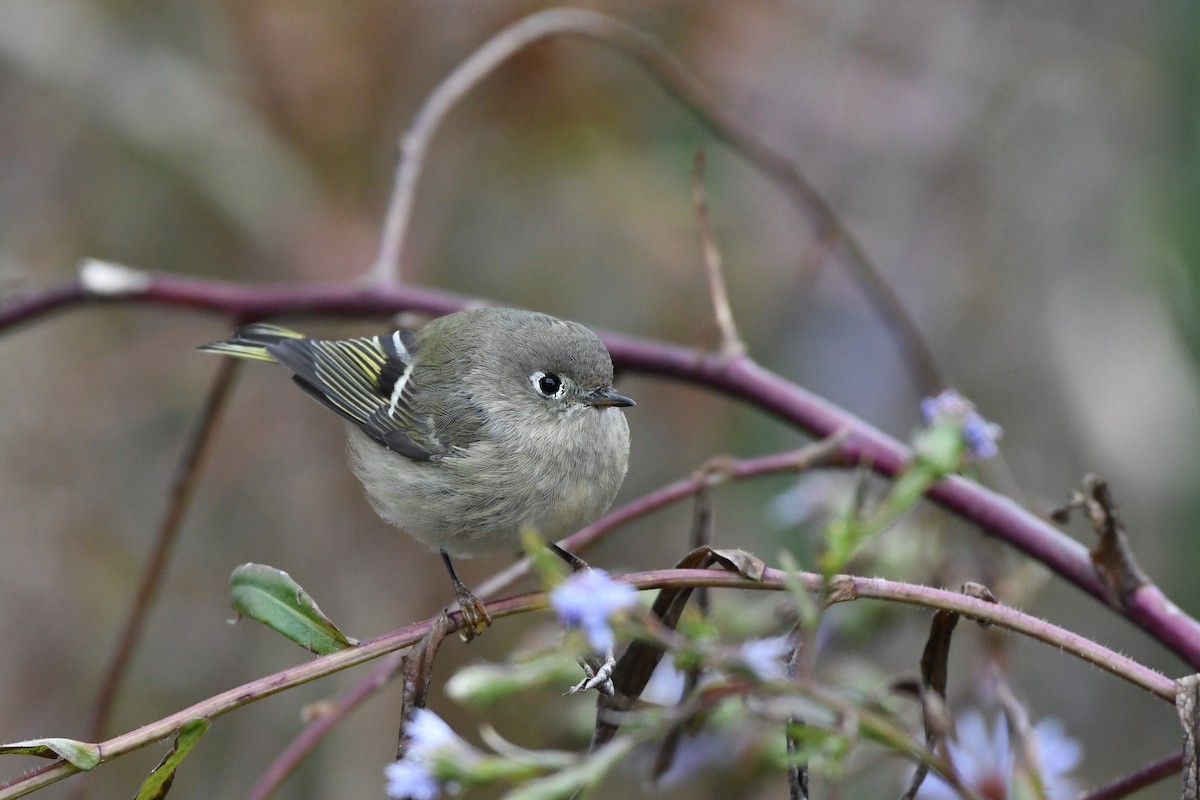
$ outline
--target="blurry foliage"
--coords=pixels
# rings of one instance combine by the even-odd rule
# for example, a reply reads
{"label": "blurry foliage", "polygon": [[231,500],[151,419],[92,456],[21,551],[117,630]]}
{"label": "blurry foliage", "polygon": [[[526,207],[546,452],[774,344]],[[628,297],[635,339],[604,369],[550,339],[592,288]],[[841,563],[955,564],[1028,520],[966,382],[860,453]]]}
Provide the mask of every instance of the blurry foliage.
{"label": "blurry foliage", "polygon": [[[1082,0],[1055,4],[877,0],[720,3],[583,2],[644,27],[701,76],[718,98],[808,171],[912,310],[950,379],[1005,428],[1005,465],[984,477],[1036,508],[1049,509],[1091,469],[1111,479],[1147,571],[1189,611],[1200,605],[1193,526],[1200,432],[1194,361],[1200,350],[1200,117],[1197,113],[1200,12],[1189,2],[1146,5]],[[67,278],[82,257],[109,258],[149,269],[249,281],[351,280],[371,264],[399,135],[426,92],[489,34],[542,2],[367,2],[344,5],[276,0],[214,4],[8,0],[0,6],[0,289],[17,289]],[[783,195],[705,133],[634,66],[586,41],[543,42],[498,71],[455,112],[435,142],[420,189],[405,268],[417,281],[547,311],[610,329],[696,343],[711,334],[689,186],[694,149],[709,149],[708,200],[738,319],[752,356],[902,438],[918,423],[917,405],[891,342],[846,275],[806,260],[812,239]],[[0,634],[10,646],[0,678],[0,740],[79,734],[163,505],[170,473],[213,366],[192,348],[225,333],[228,322],[154,310],[109,309],[65,315],[0,338],[0,470]],[[277,374],[242,377],[111,728],[122,730],[296,661],[295,649],[248,625],[228,626],[227,574],[252,560],[286,568],[355,632],[383,631],[434,612],[448,600],[436,560],[377,521],[345,468],[339,427]],[[960,631],[949,700],[969,701],[980,665],[999,658],[1029,705],[1088,735],[1083,774],[1097,782],[1178,746],[1173,720],[1139,694],[1042,648],[972,631]],[[1182,666],[1082,597],[965,528],[920,509],[915,523],[883,534],[878,560],[945,584],[981,579],[1004,597],[1173,674]],[[796,443],[791,431],[696,389],[637,378],[618,384],[638,399],[625,500],[691,471],[715,453],[752,455]],[[189,758],[171,797],[239,796],[300,727],[300,706],[342,691],[360,672],[299,689],[222,720]],[[396,732],[391,695],[357,713],[283,788],[287,797],[378,796]],[[871,685],[915,664],[924,620],[918,613],[855,605],[831,611],[840,621],[819,670]],[[716,492],[717,540],[773,557],[784,546],[812,565],[816,524],[772,512],[787,487],[775,481]],[[675,507],[638,522],[589,557],[613,571],[672,563],[687,546],[689,511]],[[538,624],[508,619],[469,648],[446,646],[444,667],[499,659]],[[159,757],[148,752],[87,777],[93,796],[130,792]],[[588,704],[576,698],[537,720],[533,745],[567,735],[545,730]],[[710,797],[778,796],[778,784],[712,787]],[[531,705],[505,710],[496,727],[519,732]],[[496,560],[463,565],[469,583],[501,566]],[[836,479],[815,493],[829,503],[845,492]],[[1141,796],[1175,797],[1169,784]]]}

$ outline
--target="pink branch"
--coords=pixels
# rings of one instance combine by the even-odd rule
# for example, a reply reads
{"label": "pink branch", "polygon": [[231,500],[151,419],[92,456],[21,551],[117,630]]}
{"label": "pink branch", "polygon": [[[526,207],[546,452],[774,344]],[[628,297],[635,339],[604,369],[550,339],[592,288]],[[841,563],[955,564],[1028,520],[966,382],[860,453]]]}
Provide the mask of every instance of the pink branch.
{"label": "pink branch", "polygon": [[[119,292],[98,292],[77,281],[0,306],[0,331],[76,305],[105,302],[125,302],[194,309],[229,315],[240,321],[286,314],[318,314],[348,316],[385,316],[407,309],[441,315],[482,301],[422,287],[383,285],[257,285],[147,274],[144,283]],[[908,447],[844,410],[744,358],[726,359],[682,346],[614,334],[603,335],[618,367],[706,386],[749,403],[821,438],[842,431],[850,434],[842,447],[851,460],[866,462],[879,474],[893,477],[912,457]],[[1086,548],[1011,500],[963,477],[950,477],[931,488],[927,496],[951,512],[980,526],[985,533],[1007,542],[1098,599],[1105,600],[1104,587],[1095,574]],[[1200,623],[1170,602],[1156,586],[1147,584],[1130,594],[1118,611],[1195,667],[1200,669]]]}

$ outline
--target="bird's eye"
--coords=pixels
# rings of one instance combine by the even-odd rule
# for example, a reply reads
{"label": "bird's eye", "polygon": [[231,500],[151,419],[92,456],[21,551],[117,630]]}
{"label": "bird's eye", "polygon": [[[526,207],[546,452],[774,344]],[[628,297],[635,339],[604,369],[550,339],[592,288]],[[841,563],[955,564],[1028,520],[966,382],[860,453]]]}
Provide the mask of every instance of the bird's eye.
{"label": "bird's eye", "polygon": [[532,374],[531,379],[537,389],[543,396],[550,397],[556,396],[560,391],[562,387],[562,381],[560,377],[554,374],[540,373],[541,372]]}

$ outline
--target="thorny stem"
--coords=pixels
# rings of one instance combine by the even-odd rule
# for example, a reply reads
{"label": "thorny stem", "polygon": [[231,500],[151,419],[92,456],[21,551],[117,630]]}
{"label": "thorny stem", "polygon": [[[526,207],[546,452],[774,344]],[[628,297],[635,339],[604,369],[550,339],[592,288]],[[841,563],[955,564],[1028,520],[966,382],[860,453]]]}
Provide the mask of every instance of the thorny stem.
{"label": "thorny stem", "polygon": [[[844,602],[864,598],[887,600],[925,607],[946,609],[1017,632],[1061,649],[1130,682],[1167,701],[1174,702],[1175,683],[1163,675],[1072,632],[1004,606],[946,590],[892,581],[843,575],[832,578],[830,602]],[[197,717],[213,718],[269,696],[414,644],[441,618],[436,617],[366,641],[361,644],[264,677],[216,695],[169,716],[98,744],[104,762],[121,756],[176,733],[182,725]],[[643,590],[688,587],[770,590],[785,590],[785,572],[767,568],[760,582],[715,569],[672,569],[630,574],[615,578]],[[0,785],[0,800],[20,797],[79,771],[66,762],[59,761]],[[546,607],[546,593],[540,590],[488,603],[489,613],[497,619]],[[828,584],[824,575],[801,572],[798,577],[810,591],[819,592]],[[461,612],[450,615],[455,626],[463,625]]]}
{"label": "thorny stem", "polygon": [[457,67],[426,99],[400,143],[400,154],[376,262],[368,276],[368,283],[376,288],[397,282],[416,189],[429,143],[450,108],[508,58],[537,41],[554,36],[578,36],[615,49],[637,62],[671,95],[715,135],[771,179],[791,198],[817,238],[817,262],[831,255],[843,264],[895,337],[914,384],[922,395],[933,395],[943,386],[935,361],[918,328],[891,287],[883,279],[854,236],[840,222],[830,206],[790,159],[769,146],[752,128],[722,106],[693,74],[651,37],[628,23],[593,11],[571,8],[553,8],[536,12],[502,29]]}

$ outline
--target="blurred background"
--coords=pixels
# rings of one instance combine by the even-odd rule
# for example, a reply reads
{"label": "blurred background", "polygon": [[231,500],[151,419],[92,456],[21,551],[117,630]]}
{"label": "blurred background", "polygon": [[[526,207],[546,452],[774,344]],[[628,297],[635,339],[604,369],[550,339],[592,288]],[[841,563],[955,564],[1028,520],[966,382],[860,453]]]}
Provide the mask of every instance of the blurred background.
{"label": "blurred background", "polygon": [[[722,105],[800,166],[832,204],[916,320],[948,379],[1005,428],[1004,459],[981,477],[1042,513],[1065,498],[1087,471],[1109,478],[1145,568],[1187,612],[1200,615],[1197,560],[1200,298],[1200,7],[1190,3],[1058,2],[632,2],[582,3],[641,26],[696,72]],[[399,135],[429,91],[493,32],[544,3],[264,0],[219,3],[10,0],[0,5],[0,291],[13,294],[68,279],[86,256],[182,275],[258,282],[353,281],[373,261]],[[806,261],[814,240],[785,195],[691,118],[642,71],[617,53],[575,38],[538,44],[503,66],[455,110],[431,147],[403,262],[412,280],[684,345],[711,341],[710,314],[690,193],[693,154],[707,149],[710,210],[735,310],[754,358],[891,433],[906,438],[918,423],[917,394],[889,334],[839,265]],[[91,705],[167,501],[169,483],[217,363],[193,348],[228,333],[229,320],[182,311],[113,307],[61,314],[0,335],[0,638],[0,740],[85,735]],[[253,622],[229,626],[228,573],[255,560],[288,570],[350,634],[365,638],[437,612],[451,597],[439,560],[377,520],[345,467],[341,426],[274,370],[243,370],[109,730],[113,734],[156,719],[219,691],[304,660],[305,653]],[[1180,747],[1174,709],[1047,647],[961,626],[955,645],[950,694],[955,708],[986,704],[980,677],[998,660],[1034,719],[1056,716],[1085,747],[1080,783],[1099,784]],[[1176,676],[1192,670],[1102,607],[964,525],[925,510],[878,541],[859,571],[950,585],[983,580],[1001,597]],[[691,472],[714,454],[761,455],[805,441],[773,420],[692,388],[625,374],[618,387],[634,397],[632,467],[618,503]],[[349,688],[369,666],[291,691],[221,718],[183,767],[171,797],[239,797],[300,728],[303,706]],[[767,479],[717,492],[717,544],[748,548],[774,563],[784,547],[810,566],[822,515],[845,500],[847,475]],[[929,614],[863,603],[834,609],[817,674],[873,692],[918,663]],[[382,797],[382,767],[394,754],[399,695],[394,688],[354,715],[284,786],[279,797]],[[613,572],[671,565],[688,547],[689,507],[661,512],[617,534],[587,558]],[[482,715],[518,744],[577,747],[592,701],[553,694]],[[447,642],[440,669],[497,659],[544,632],[545,617],[503,621],[470,646]],[[128,796],[162,754],[151,748],[39,795]],[[770,634],[776,599],[719,596],[716,610],[734,632]],[[876,756],[844,797],[896,796],[903,765]],[[746,775],[707,790],[715,797],[782,797],[782,783]],[[288,320],[328,334],[383,331],[388,320]],[[480,717],[457,709],[435,689],[431,705],[470,735]],[[493,558],[459,566],[476,583],[508,562]],[[1139,796],[1178,797],[1174,778]],[[0,772],[13,777],[26,765],[15,757]]]}

